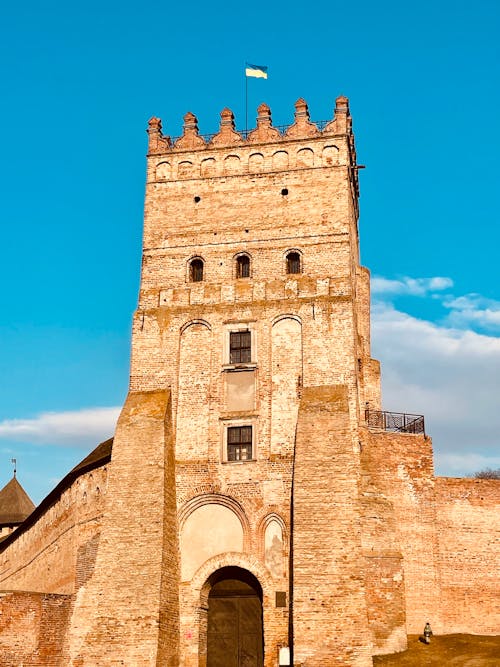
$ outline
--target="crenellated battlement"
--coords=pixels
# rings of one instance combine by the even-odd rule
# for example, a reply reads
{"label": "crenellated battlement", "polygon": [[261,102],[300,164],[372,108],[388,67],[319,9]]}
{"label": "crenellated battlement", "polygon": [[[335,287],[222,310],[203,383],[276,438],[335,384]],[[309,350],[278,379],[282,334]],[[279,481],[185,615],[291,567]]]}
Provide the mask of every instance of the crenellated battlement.
{"label": "crenellated battlement", "polygon": [[295,104],[295,117],[292,125],[273,127],[270,107],[264,103],[259,106],[257,111],[256,128],[248,131],[237,131],[233,112],[226,107],[221,111],[219,132],[203,136],[199,131],[197,117],[189,111],[184,117],[183,135],[176,137],[171,137],[163,134],[161,118],[152,117],[148,124],[149,145],[148,156],[184,151],[205,150],[213,148],[223,148],[268,143],[277,143],[305,139],[325,137],[335,135],[345,135],[352,136],[352,124],[347,97],[339,96],[336,101],[333,119],[316,123],[311,121],[307,103],[301,97]]}
{"label": "crenellated battlement", "polygon": [[262,102],[257,111],[256,128],[246,131],[236,131],[234,115],[228,107],[222,110],[219,130],[216,134],[203,135],[199,133],[198,121],[195,115],[189,111],[184,117],[183,135],[172,138],[162,133],[162,124],[159,118],[153,117],[149,122],[148,172],[147,183],[156,183],[236,176],[248,174],[256,175],[284,171],[331,167],[348,168],[355,198],[359,195],[358,170],[354,138],[347,97],[339,96],[336,101],[333,119],[319,122],[311,122],[307,103],[301,98],[295,104],[295,118],[292,124],[285,126],[273,126],[270,107]]}

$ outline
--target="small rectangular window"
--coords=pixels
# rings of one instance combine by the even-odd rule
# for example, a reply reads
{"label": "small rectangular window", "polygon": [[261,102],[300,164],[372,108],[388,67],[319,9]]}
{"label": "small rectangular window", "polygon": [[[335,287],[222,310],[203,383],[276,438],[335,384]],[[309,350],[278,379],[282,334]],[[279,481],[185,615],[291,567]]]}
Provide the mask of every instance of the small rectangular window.
{"label": "small rectangular window", "polygon": [[250,260],[249,256],[245,255],[241,255],[237,257],[236,264],[236,272],[237,278],[250,278]]}
{"label": "small rectangular window", "polygon": [[252,426],[240,426],[236,427],[228,427],[227,432],[227,457],[228,461],[239,461],[252,460]]}
{"label": "small rectangular window", "polygon": [[249,330],[244,331],[230,332],[230,363],[232,364],[251,363],[251,334]]}
{"label": "small rectangular window", "polygon": [[287,274],[297,274],[301,273],[301,269],[300,256],[298,252],[289,252],[286,258],[287,270]]}

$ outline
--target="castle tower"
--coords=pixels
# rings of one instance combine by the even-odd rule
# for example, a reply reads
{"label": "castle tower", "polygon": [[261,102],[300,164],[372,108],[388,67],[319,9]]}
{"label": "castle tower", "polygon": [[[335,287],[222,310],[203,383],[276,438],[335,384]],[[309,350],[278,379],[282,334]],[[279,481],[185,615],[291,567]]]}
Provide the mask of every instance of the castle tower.
{"label": "castle tower", "polygon": [[31,513],[35,509],[35,505],[29,497],[19,482],[14,471],[13,477],[0,491],[0,541],[16,529]]}
{"label": "castle tower", "polygon": [[169,665],[221,667],[286,665],[290,649],[294,666],[372,665],[372,637],[369,628],[362,549],[361,471],[359,430],[367,408],[380,409],[379,366],[370,356],[368,272],[359,265],[358,228],[358,171],[347,98],[338,97],[333,120],[319,125],[311,122],[305,100],[296,102],[294,123],[284,131],[273,127],[268,106],[259,106],[256,129],[245,136],[236,131],[232,111],[223,109],[218,133],[210,137],[200,136],[195,115],[186,113],[183,135],[175,140],[163,135],[159,118],[150,119],[141,288],[133,326],[130,391],[115,434],[106,513],[94,575],[76,599],[69,648],[71,665]]}

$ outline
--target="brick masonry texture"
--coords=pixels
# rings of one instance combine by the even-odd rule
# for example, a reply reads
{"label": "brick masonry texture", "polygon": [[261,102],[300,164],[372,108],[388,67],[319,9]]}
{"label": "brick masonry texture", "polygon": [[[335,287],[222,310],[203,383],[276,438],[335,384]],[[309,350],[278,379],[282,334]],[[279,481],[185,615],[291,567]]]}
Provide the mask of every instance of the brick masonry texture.
{"label": "brick masonry texture", "polygon": [[437,528],[439,544],[438,563],[439,569],[442,623],[447,632],[473,632],[479,634],[500,634],[499,574],[500,570],[500,513],[499,482],[495,480],[436,478],[436,498]]}
{"label": "brick masonry texture", "polygon": [[[246,138],[236,132],[231,110],[223,109],[219,133],[207,139],[199,135],[195,115],[186,113],[183,135],[174,140],[163,134],[160,119],[150,120],[141,283],[138,306],[133,321],[130,390],[116,429],[111,459],[80,471],[44,505],[37,517],[0,545],[0,582],[5,592],[0,599],[0,663],[82,667],[213,667],[207,651],[212,586],[225,576],[257,579],[262,599],[264,667],[277,667],[280,648],[290,647],[294,667],[368,667],[373,655],[404,650],[407,632],[419,633],[428,619],[436,632],[498,633],[498,481],[435,479],[430,437],[368,429],[364,410],[381,410],[380,365],[370,354],[370,275],[359,263],[357,165],[348,100],[337,98],[334,119],[320,130],[310,119],[305,101],[295,103],[295,121],[283,134],[273,127],[268,106],[258,107],[257,127]],[[245,360],[231,358],[231,339],[247,331],[251,344]],[[229,451],[229,430],[244,427],[252,436],[243,449]],[[300,259],[299,272],[289,273],[288,254]],[[247,257],[248,274],[238,275],[239,257]],[[54,618],[54,632],[41,631]],[[204,274],[195,276],[193,259]]]}
{"label": "brick masonry texture", "polygon": [[26,592],[5,592],[1,594],[0,641],[1,667],[59,667],[64,664],[65,656],[64,646],[72,600],[70,595],[62,595]]}

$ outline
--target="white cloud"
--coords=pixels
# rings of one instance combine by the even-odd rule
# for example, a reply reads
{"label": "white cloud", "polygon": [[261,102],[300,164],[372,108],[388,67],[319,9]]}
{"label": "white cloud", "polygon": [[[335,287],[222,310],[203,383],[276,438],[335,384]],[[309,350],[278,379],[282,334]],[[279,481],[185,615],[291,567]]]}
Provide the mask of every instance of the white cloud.
{"label": "white cloud", "polygon": [[448,312],[443,322],[450,327],[464,329],[468,327],[474,328],[479,330],[494,331],[500,330],[500,301],[489,299],[475,293],[458,296],[448,293],[455,284],[451,278],[438,276],[426,278],[415,278],[406,276],[396,279],[392,279],[380,276],[374,276],[371,282],[371,290],[374,297],[379,300],[388,301],[395,297],[407,296],[426,297],[439,300],[443,306]]}
{"label": "white cloud", "polygon": [[86,447],[113,436],[117,419],[120,412],[120,407],[100,407],[71,411],[42,413],[33,418],[27,419],[8,419],[0,422],[0,439],[21,442],[39,444],[53,444],[78,447]]}
{"label": "white cloud", "polygon": [[383,409],[426,415],[426,429],[433,439],[438,474],[466,475],[484,467],[494,467],[499,456],[500,426],[499,392],[500,362],[500,338],[438,324],[416,318],[395,309],[392,305],[378,302],[374,305],[372,323],[373,355],[382,361]]}
{"label": "white cloud", "polygon": [[483,328],[487,330],[495,330],[500,329],[500,302],[492,299],[487,299],[477,294],[473,293],[457,297],[452,297],[443,300],[443,306],[451,311],[446,319],[451,325],[460,327],[469,326],[474,326]]}
{"label": "white cloud", "polygon": [[379,276],[374,276],[371,281],[371,288],[372,294],[387,295],[395,295],[426,296],[431,293],[435,292],[439,292],[453,287],[453,281],[447,277],[414,278],[408,277],[403,277],[399,279],[390,279]]}
{"label": "white cloud", "polygon": [[[474,453],[459,454],[453,453],[442,453],[440,456],[439,466],[436,471],[436,474],[440,474],[452,476],[461,475],[463,470],[473,472],[488,469],[495,470],[500,467],[500,455],[494,456],[486,456]],[[441,470],[445,471],[443,474]]]}

